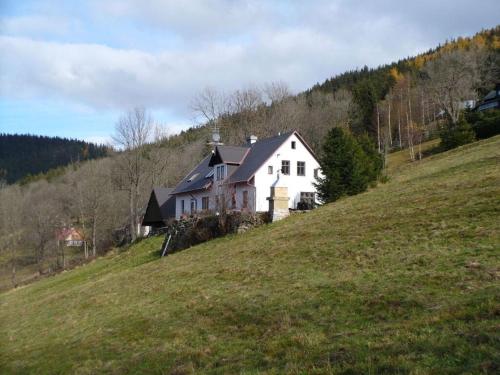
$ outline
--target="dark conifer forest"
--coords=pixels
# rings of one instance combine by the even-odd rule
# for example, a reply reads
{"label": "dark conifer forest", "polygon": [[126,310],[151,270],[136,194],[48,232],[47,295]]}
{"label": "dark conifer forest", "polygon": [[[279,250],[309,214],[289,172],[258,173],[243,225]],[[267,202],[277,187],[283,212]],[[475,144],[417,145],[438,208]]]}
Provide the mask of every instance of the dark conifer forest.
{"label": "dark conifer forest", "polygon": [[19,181],[28,176],[32,176],[47,172],[51,169],[67,165],[74,162],[93,159],[108,155],[108,147],[94,144],[78,140],[54,137],[30,135],[6,134],[0,134],[0,179],[6,180],[8,184]]}

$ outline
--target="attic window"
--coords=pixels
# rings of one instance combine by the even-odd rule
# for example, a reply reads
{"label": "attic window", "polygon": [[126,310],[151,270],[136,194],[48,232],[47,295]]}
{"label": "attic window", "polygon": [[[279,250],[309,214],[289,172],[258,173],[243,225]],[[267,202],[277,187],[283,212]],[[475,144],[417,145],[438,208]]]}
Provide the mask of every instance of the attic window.
{"label": "attic window", "polygon": [[291,142],[291,147],[292,149],[296,149],[296,142],[294,141]]}
{"label": "attic window", "polygon": [[216,179],[218,181],[224,180],[224,179],[226,176],[226,170],[225,165],[220,165],[216,167],[217,172]]}
{"label": "attic window", "polygon": [[188,183],[193,181],[199,174],[200,173],[196,173],[190,177],[187,181]]}

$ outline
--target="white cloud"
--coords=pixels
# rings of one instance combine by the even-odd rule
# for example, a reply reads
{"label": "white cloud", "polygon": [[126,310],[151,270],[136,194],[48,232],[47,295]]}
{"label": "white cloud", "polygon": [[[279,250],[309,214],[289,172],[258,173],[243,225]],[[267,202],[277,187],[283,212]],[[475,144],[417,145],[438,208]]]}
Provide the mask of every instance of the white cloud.
{"label": "white cloud", "polygon": [[[109,40],[113,40],[113,33],[120,34],[120,40],[127,39],[127,30],[141,29],[154,35],[154,39],[178,38],[171,47],[142,49],[137,43],[135,48],[117,47],[110,43],[104,45],[97,34],[83,33],[89,42],[72,43],[69,35],[61,39],[67,42],[47,41],[40,34],[74,31],[74,14],[51,13],[3,18],[0,25],[0,96],[8,98],[53,98],[66,100],[99,110],[106,109],[121,110],[140,105],[157,110],[166,110],[175,118],[189,118],[188,103],[192,97],[207,85],[226,90],[273,81],[285,81],[296,91],[302,90],[335,74],[364,65],[375,66],[425,50],[448,38],[495,25],[495,17],[500,9],[498,1],[484,0],[480,8],[461,0],[436,2],[427,0],[411,3],[385,0],[369,2],[335,1],[273,1],[194,0],[190,1],[158,0],[111,0],[94,2],[87,10],[92,17],[79,19],[81,25],[99,25],[99,30],[109,30]],[[120,19],[120,30],[102,27],[108,22],[118,25]]]}
{"label": "white cloud", "polygon": [[223,36],[230,37],[236,34],[254,31],[259,26],[268,25],[278,21],[279,13],[275,12],[272,2],[260,0],[248,1],[222,0],[191,0],[187,1],[169,0],[109,0],[104,2],[99,0],[92,3],[95,11],[107,17],[127,17],[139,20],[150,26],[178,33],[187,38],[206,39],[215,36]]}
{"label": "white cloud", "polygon": [[208,85],[227,90],[235,89],[244,85],[257,84],[279,80],[287,82],[296,90],[303,89],[312,83],[327,76],[335,67],[336,54],[342,53],[342,46],[326,35],[305,29],[259,34],[255,41],[245,46],[218,42],[206,44],[198,49],[178,51],[166,51],[155,54],[134,50],[117,49],[95,44],[73,44],[37,41],[26,38],[0,36],[0,54],[5,57],[0,63],[0,95],[7,97],[53,96],[72,100],[97,108],[123,109],[136,105],[142,105],[152,108],[172,108],[178,114],[185,111],[191,97]]}

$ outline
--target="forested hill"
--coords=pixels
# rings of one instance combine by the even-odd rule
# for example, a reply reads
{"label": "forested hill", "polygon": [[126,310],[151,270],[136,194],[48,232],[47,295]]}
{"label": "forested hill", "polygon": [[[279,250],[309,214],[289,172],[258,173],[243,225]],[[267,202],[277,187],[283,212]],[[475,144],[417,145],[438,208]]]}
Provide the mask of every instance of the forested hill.
{"label": "forested hill", "polygon": [[[426,62],[439,58],[440,54],[454,50],[487,49],[499,52],[500,48],[500,25],[490,29],[483,30],[470,37],[460,37],[450,40],[445,43],[416,56],[405,58],[371,69],[366,66],[360,69],[353,70],[342,73],[327,79],[322,84],[318,83],[305,92],[310,93],[317,91],[328,93],[344,89],[351,91],[356,91],[361,82],[365,84],[363,88],[366,89],[366,84],[369,83],[377,100],[383,100],[389,89],[394,85],[398,75],[409,74],[415,76],[419,76],[422,68]],[[489,89],[488,87],[478,87],[480,94],[485,95]]]}
{"label": "forested hill", "polygon": [[67,165],[72,162],[98,158],[108,155],[108,147],[102,146],[78,140],[54,137],[30,135],[6,134],[0,134],[0,179],[4,179],[9,183],[13,183],[22,179],[30,175],[36,175],[40,173],[44,173],[51,169]]}
{"label": "forested hill", "polygon": [[[470,37],[458,37],[414,57],[408,57],[374,68],[365,67],[345,72],[327,79],[322,84],[318,83],[303,93],[308,97],[315,93],[333,94],[343,90],[351,93],[353,102],[358,108],[358,119],[352,122],[353,128],[370,131],[374,128],[374,114],[377,103],[383,101],[391,96],[391,91],[403,81],[415,87],[415,83],[408,82],[425,81],[426,75],[423,68],[430,62],[438,60],[445,54],[454,51],[468,52],[475,51],[477,56],[485,51],[489,51],[490,55],[483,63],[483,65],[497,65],[500,53],[500,24],[493,28],[483,30]],[[488,81],[483,79],[474,88],[479,97],[486,95],[493,87],[488,84],[483,84]],[[498,82],[498,66],[495,74]],[[479,73],[484,76],[485,72]],[[373,126],[369,126],[371,122]]]}

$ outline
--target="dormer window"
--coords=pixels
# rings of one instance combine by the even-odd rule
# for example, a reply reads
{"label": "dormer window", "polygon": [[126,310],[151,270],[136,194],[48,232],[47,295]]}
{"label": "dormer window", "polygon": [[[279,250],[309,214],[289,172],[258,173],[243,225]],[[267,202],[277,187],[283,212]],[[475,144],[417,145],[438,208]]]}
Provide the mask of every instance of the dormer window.
{"label": "dormer window", "polygon": [[218,165],[216,168],[216,180],[219,181],[223,180],[226,176],[226,167],[223,163],[223,165]]}
{"label": "dormer window", "polygon": [[291,147],[292,149],[296,149],[296,142],[294,141],[291,142]]}
{"label": "dormer window", "polygon": [[193,181],[199,174],[200,173],[196,173],[190,177],[189,178],[187,181],[189,183]]}

